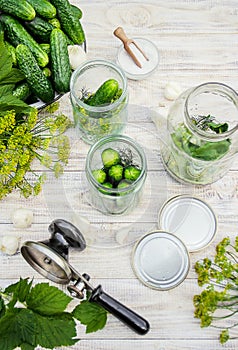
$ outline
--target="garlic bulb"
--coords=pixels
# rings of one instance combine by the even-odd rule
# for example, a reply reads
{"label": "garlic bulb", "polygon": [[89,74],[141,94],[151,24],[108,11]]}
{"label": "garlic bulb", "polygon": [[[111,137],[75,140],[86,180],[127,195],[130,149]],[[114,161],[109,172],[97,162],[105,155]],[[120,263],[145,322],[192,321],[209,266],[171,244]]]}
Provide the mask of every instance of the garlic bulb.
{"label": "garlic bulb", "polygon": [[19,241],[18,237],[14,236],[2,236],[4,237],[0,237],[0,250],[4,253],[10,255],[14,255],[17,251],[19,247]]}
{"label": "garlic bulb", "polygon": [[33,213],[30,209],[22,208],[18,208],[20,209],[16,209],[12,214],[12,217],[11,217],[13,224],[14,227],[19,228],[26,228],[30,226],[31,226],[33,219]]}
{"label": "garlic bulb", "polygon": [[86,61],[87,60],[87,56],[85,52],[81,46],[79,45],[69,45],[68,47],[68,51],[70,63],[71,68],[74,70],[82,63]]}
{"label": "garlic bulb", "polygon": [[176,82],[171,81],[167,83],[164,90],[164,94],[165,98],[169,100],[173,100],[177,99],[177,97],[181,94],[182,90],[181,86]]}

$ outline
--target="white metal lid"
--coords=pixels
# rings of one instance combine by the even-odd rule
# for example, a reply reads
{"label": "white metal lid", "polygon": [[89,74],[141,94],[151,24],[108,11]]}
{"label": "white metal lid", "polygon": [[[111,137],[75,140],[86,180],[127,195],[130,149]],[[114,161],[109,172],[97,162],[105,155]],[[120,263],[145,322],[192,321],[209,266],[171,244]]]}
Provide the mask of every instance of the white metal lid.
{"label": "white metal lid", "polygon": [[142,237],[136,244],[133,251],[132,266],[136,275],[141,282],[147,286],[159,290],[167,290],[178,286],[186,277],[189,271],[190,263],[188,252],[186,247],[180,239],[174,235],[163,231],[153,231]]}
{"label": "white metal lid", "polygon": [[208,245],[211,242],[215,235],[217,227],[217,222],[215,214],[209,205],[200,199],[190,196],[181,195],[174,197],[167,201],[160,210],[158,219],[159,227],[164,230],[174,234],[182,240],[190,253],[201,249]]}
{"label": "white metal lid", "polygon": [[144,79],[146,78],[155,71],[159,63],[159,52],[157,47],[154,43],[147,39],[143,38],[132,38],[136,43],[145,54],[149,60],[146,60],[145,58],[140,52],[134,45],[135,44],[130,44],[130,48],[140,62],[142,66],[141,68],[135,64],[130,56],[124,48],[123,44],[119,47],[117,55],[117,64],[124,70],[125,74],[129,79],[138,80]]}

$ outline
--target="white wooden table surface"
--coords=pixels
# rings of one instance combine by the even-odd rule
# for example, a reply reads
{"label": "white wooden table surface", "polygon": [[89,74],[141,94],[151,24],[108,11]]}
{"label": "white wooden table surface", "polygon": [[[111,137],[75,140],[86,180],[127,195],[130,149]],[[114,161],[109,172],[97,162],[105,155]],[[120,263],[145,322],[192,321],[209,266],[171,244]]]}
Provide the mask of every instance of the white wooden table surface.
{"label": "white wooden table surface", "polygon": [[[164,98],[164,86],[169,81],[177,81],[184,89],[209,81],[217,81],[225,83],[238,90],[238,0],[196,0],[176,1],[148,0],[144,1],[110,0],[71,1],[83,10],[82,22],[87,36],[88,59],[103,58],[114,61],[120,42],[112,34],[117,25],[123,26],[128,35],[148,38],[156,44],[160,52],[160,65],[155,74],[143,81],[129,81],[130,106],[129,121],[124,133],[134,138],[144,146],[148,159],[148,176],[146,186],[146,195],[137,209],[129,215],[117,217],[104,216],[91,207],[88,202],[84,176],[85,159],[89,146],[79,139],[74,130],[70,131],[72,150],[70,160],[63,176],[57,181],[51,173],[40,196],[25,200],[15,192],[0,202],[0,235],[11,234],[18,234],[23,242],[28,239],[41,240],[48,238],[48,226],[54,218],[65,218],[78,224],[82,216],[91,222],[90,231],[84,232],[87,243],[87,249],[81,253],[70,251],[70,262],[81,273],[85,272],[89,274],[94,285],[102,284],[107,292],[146,318],[151,324],[151,331],[145,336],[137,335],[111,315],[106,326],[102,331],[86,335],[82,325],[79,329],[81,341],[71,349],[92,350],[120,350],[125,349],[142,350],[173,350],[177,349],[192,350],[238,349],[238,340],[232,340],[222,347],[219,343],[217,330],[210,328],[200,329],[199,320],[194,318],[193,296],[201,291],[197,285],[194,263],[201,258],[214,255],[215,245],[228,234],[234,238],[238,231],[238,162],[234,163],[233,167],[222,180],[207,186],[197,186],[183,185],[171,178],[163,168],[159,151],[159,135],[151,118],[159,113],[165,117],[171,102]],[[191,267],[187,279],[177,288],[162,292],[147,288],[135,277],[131,265],[131,253],[136,240],[144,233],[157,227],[157,217],[158,211],[164,201],[175,195],[187,193],[197,196],[207,201],[215,211],[218,221],[218,230],[214,240],[210,246],[196,253],[191,254]],[[20,277],[34,277],[36,282],[44,280],[24,261],[21,254],[11,256],[0,255],[0,286],[6,286]],[[30,208],[34,210],[34,221],[31,227],[25,230],[13,228],[10,216],[12,210],[19,207]],[[68,95],[62,99],[62,110],[72,117]],[[126,232],[132,228],[134,233],[126,240]]]}

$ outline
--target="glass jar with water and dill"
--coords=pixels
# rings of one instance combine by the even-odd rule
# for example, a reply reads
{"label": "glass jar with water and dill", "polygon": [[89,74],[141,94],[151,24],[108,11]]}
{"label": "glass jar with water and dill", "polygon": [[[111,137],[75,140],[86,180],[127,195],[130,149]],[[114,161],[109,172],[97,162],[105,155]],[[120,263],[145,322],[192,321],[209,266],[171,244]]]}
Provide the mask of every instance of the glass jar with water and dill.
{"label": "glass jar with water and dill", "polygon": [[167,132],[161,144],[161,153],[164,165],[171,175],[181,182],[205,185],[216,181],[226,174],[231,167],[238,150],[238,94],[234,89],[224,84],[215,82],[208,82],[187,90],[174,102],[169,111],[167,123]]}

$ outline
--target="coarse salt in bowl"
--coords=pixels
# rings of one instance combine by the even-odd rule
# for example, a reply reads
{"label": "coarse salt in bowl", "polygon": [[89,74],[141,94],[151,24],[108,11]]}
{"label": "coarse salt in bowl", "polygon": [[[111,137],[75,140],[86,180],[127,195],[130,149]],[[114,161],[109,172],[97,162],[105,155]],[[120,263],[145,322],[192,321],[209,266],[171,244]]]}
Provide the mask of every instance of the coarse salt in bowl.
{"label": "coarse salt in bowl", "polygon": [[134,80],[140,80],[145,79],[151,75],[157,68],[159,63],[159,52],[157,47],[154,43],[147,39],[137,37],[139,38],[133,38],[133,40],[144,53],[148,60],[144,57],[140,51],[136,48],[134,44],[130,44],[130,48],[143,67],[139,68],[136,64],[126,50],[125,50],[123,44],[119,47],[117,55],[117,63],[124,71],[127,78]]}

